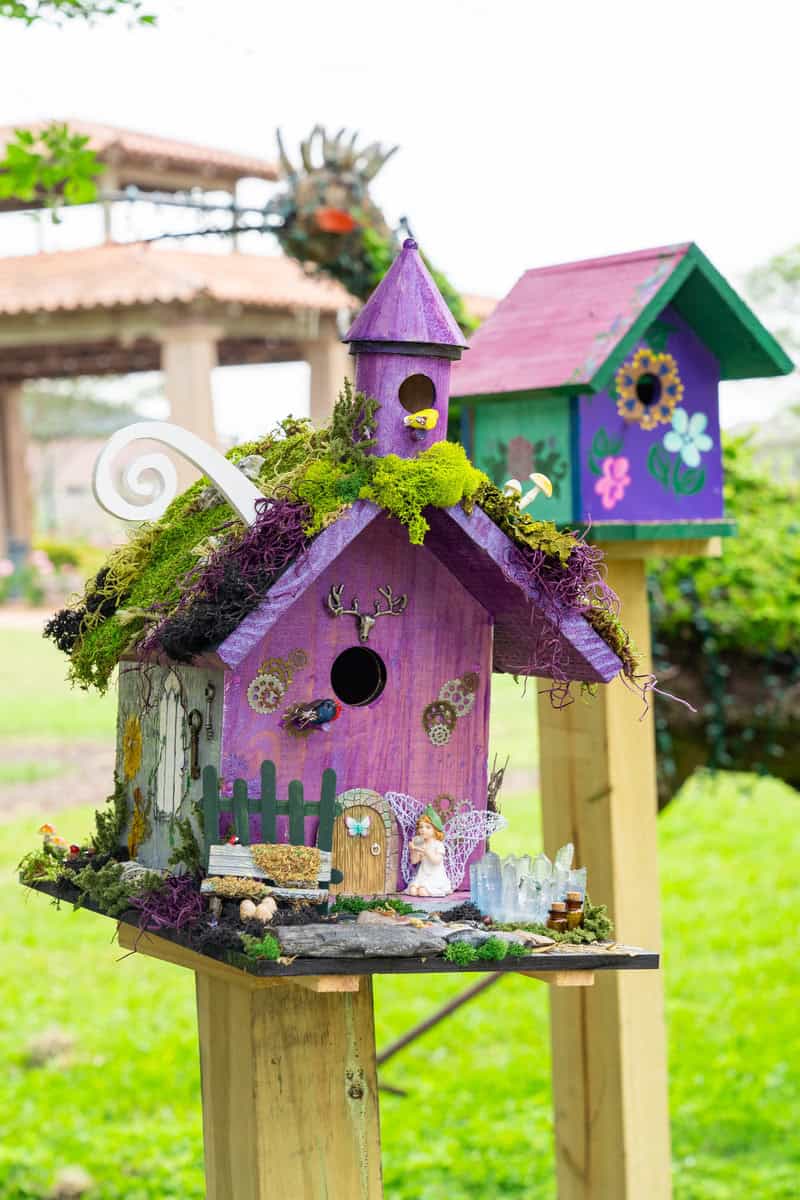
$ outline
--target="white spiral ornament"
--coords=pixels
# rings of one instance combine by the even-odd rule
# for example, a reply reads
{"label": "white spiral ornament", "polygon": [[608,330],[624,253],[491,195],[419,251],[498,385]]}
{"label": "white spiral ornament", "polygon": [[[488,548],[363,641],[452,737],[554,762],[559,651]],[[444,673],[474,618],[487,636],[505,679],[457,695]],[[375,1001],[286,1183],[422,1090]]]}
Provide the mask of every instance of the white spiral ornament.
{"label": "white spiral ornament", "polygon": [[[144,454],[133,460],[122,473],[125,486],[132,494],[145,498],[142,504],[129,503],[121,494],[112,470],[113,463],[119,454],[134,442],[145,439],[156,441],[175,450],[199,469],[219,491],[247,525],[254,525],[257,516],[256,501],[263,499],[262,493],[252,482],[218,451],[194,434],[179,426],[166,422],[145,421],[132,424],[116,432],[104,446],[95,463],[92,485],[95,498],[100,506],[111,515],[127,521],[156,520],[162,515],[177,492],[177,473],[171,460],[163,453]],[[144,478],[146,472],[156,476],[156,482]]]}

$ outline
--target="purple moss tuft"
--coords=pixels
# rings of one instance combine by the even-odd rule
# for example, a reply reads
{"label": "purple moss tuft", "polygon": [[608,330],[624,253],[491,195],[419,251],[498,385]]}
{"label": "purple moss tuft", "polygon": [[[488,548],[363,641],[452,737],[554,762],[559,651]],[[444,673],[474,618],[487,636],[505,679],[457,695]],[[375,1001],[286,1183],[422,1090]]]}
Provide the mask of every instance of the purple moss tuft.
{"label": "purple moss tuft", "polygon": [[197,655],[218,646],[264,598],[266,592],[306,547],[309,540],[304,531],[313,516],[306,504],[284,498],[266,499],[257,502],[258,518],[233,547],[228,542],[212,553],[211,557],[183,580],[183,593],[177,608],[155,625],[140,646],[140,654],[163,653],[176,662],[189,662]]}
{"label": "purple moss tuft", "polygon": [[139,925],[142,930],[184,929],[197,923],[204,915],[204,903],[196,882],[191,875],[173,876],[166,877],[161,885],[131,898],[130,905],[140,911]]}

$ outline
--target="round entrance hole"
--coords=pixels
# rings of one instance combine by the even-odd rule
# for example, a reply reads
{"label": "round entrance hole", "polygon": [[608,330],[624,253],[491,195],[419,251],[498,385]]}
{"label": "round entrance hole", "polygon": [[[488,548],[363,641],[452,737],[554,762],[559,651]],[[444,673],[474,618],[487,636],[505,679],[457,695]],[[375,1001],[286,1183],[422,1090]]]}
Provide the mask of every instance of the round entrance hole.
{"label": "round entrance hole", "polygon": [[418,373],[406,378],[400,386],[398,393],[398,397],[403,408],[410,413],[415,413],[434,406],[436,399],[435,387],[432,380],[426,374]]}
{"label": "round entrance hole", "polygon": [[341,702],[350,706],[364,706],[377,699],[384,689],[387,676],[385,663],[376,652],[365,646],[354,646],[340,653],[334,661],[331,668],[331,685],[336,696]]}
{"label": "round entrance hole", "polygon": [[660,398],[661,394],[661,383],[659,378],[655,375],[651,373],[645,373],[640,376],[636,383],[636,394],[638,399],[645,407],[649,407],[656,403]]}

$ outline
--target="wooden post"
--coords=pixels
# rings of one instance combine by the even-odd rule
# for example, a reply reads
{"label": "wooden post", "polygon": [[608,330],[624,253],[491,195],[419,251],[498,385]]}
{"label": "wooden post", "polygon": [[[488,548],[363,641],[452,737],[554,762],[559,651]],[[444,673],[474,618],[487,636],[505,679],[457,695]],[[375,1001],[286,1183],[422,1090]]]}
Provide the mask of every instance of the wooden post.
{"label": "wooden post", "polygon": [[[668,1200],[671,1194],[671,1175],[663,985],[661,973],[600,972],[593,988],[553,989],[550,994],[558,1200]],[[656,840],[656,766],[652,709],[641,722],[642,699],[617,679],[589,702],[578,698],[567,710],[553,711],[546,696],[539,698],[543,832],[549,854],[566,841],[575,842],[577,863],[588,866],[590,896],[609,905],[619,938],[629,944],[660,950],[661,938]],[[613,558],[613,547],[607,546],[609,582],[621,599],[623,620],[641,654],[643,671],[650,667],[650,630],[644,558]]]}
{"label": "wooden post", "polygon": [[[165,390],[170,410],[170,421],[191,431],[213,447],[217,442],[213,407],[212,372],[217,365],[216,344],[220,335],[219,328],[197,321],[193,321],[167,327],[161,332],[162,352],[162,364],[165,380]],[[199,477],[199,472],[180,455],[174,458],[181,490]]]}
{"label": "wooden post", "polygon": [[196,972],[202,1084],[207,1200],[295,1200],[327,1197],[331,1200],[380,1200],[382,1193],[378,1101],[371,978],[361,979],[358,991],[338,992],[315,991],[285,985],[257,988]]}
{"label": "wooden post", "polygon": [[0,557],[10,552],[16,561],[29,549],[32,535],[32,502],[26,458],[27,440],[22,411],[23,386],[19,384],[0,384],[0,493],[0,515],[2,522],[0,529]]}
{"label": "wooden post", "polygon": [[302,343],[302,354],[311,369],[310,394],[310,418],[315,426],[319,427],[329,419],[335,402],[346,376],[352,378],[353,372],[352,362],[347,349],[339,337],[333,316],[320,319],[318,338]]}

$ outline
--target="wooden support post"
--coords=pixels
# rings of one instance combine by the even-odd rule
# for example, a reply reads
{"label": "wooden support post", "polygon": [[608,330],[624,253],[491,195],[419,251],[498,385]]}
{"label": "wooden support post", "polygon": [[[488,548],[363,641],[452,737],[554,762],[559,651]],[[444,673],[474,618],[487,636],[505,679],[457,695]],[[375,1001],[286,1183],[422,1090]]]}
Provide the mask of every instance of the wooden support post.
{"label": "wooden support post", "polygon": [[[194,321],[166,327],[161,333],[162,351],[162,365],[165,381],[165,390],[170,410],[170,421],[184,427],[215,447],[217,442],[213,407],[212,372],[217,365],[217,352],[216,345],[221,333],[217,327]],[[181,490],[199,477],[199,472],[181,456],[174,457]]]}
{"label": "wooden support post", "polygon": [[[558,1200],[669,1200],[671,1175],[663,987],[661,973],[599,972],[594,987],[550,990]],[[567,710],[553,711],[545,695],[539,702],[544,847],[551,853],[564,842],[575,842],[577,862],[588,867],[590,896],[609,905],[618,936],[627,943],[659,950],[661,939],[656,842],[657,797],[653,713],[640,721],[643,700],[617,679],[587,703],[579,698]],[[623,620],[642,656],[642,670],[650,670],[650,629],[643,559],[615,559],[609,545],[608,578],[621,599]]]}
{"label": "wooden support post", "polygon": [[195,971],[201,1067],[207,1200],[382,1200],[382,1179],[372,977],[345,975],[259,978],[126,924],[119,925],[120,946]]}
{"label": "wooden support post", "polygon": [[378,1200],[382,1195],[378,1100],[371,979],[363,979],[357,992],[318,992],[292,987],[251,988],[196,972],[202,1084],[207,1200],[284,1200],[317,1197],[346,1200]]}
{"label": "wooden support post", "polygon": [[333,316],[320,319],[318,338],[302,343],[302,353],[311,370],[310,393],[310,418],[317,428],[328,421],[345,377],[353,377],[352,360],[345,345],[341,342]]}
{"label": "wooden support post", "polygon": [[15,560],[23,556],[30,546],[32,534],[32,502],[27,464],[27,436],[23,420],[22,405],[23,386],[19,384],[0,384],[0,493],[0,515],[2,522],[0,529],[0,557],[10,553]]}

